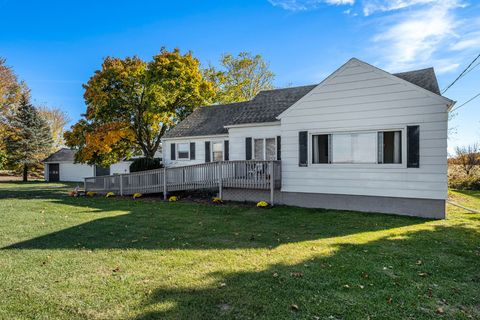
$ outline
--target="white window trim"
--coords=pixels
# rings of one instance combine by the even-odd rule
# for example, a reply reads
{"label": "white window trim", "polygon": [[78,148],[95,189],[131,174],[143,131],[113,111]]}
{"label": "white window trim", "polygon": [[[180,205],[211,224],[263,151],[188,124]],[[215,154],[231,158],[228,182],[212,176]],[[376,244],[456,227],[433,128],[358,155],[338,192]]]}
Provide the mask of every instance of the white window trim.
{"label": "white window trim", "polygon": [[[334,168],[338,167],[345,168],[361,168],[394,169],[400,169],[407,168],[406,139],[406,125],[404,126],[392,126],[387,128],[369,129],[362,129],[340,130],[318,131],[309,131],[307,147],[308,151],[308,166],[327,168]],[[392,163],[377,163],[367,163],[312,163],[312,136],[326,134],[339,134],[368,133],[388,132],[389,131],[401,131],[402,157],[402,163],[398,164]],[[378,139],[375,148],[377,156],[378,154]]]}
{"label": "white window trim", "polygon": [[[176,159],[179,161],[190,161],[190,141],[188,142],[181,142],[175,143],[176,145],[175,150],[176,148]],[[180,158],[179,155],[179,145],[181,144],[186,144],[188,146],[187,150],[188,154],[188,157],[186,158]]]}
{"label": "white window trim", "polygon": [[[277,161],[277,136],[273,136],[275,137],[257,137],[259,138],[252,137],[251,150],[252,148],[252,160],[261,161]],[[275,156],[275,160],[266,160],[266,141],[268,139],[274,139],[275,141],[275,152],[274,150]],[[263,140],[263,157],[265,160],[258,160],[254,158],[255,154],[255,140]]]}

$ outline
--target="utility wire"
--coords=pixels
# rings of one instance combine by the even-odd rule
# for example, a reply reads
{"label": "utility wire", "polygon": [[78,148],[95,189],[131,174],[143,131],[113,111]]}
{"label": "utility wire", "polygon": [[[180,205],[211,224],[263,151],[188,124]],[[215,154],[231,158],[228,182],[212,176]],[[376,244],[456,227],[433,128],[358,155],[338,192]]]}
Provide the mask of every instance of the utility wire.
{"label": "utility wire", "polygon": [[480,93],[477,94],[467,101],[460,105],[461,106],[456,107],[449,112],[452,112],[454,111],[457,110],[462,107],[468,103],[472,101],[478,97],[480,96]]}
{"label": "utility wire", "polygon": [[442,91],[442,95],[443,94],[468,72],[469,68],[480,58],[480,54],[478,54],[476,58],[465,68],[455,80]]}

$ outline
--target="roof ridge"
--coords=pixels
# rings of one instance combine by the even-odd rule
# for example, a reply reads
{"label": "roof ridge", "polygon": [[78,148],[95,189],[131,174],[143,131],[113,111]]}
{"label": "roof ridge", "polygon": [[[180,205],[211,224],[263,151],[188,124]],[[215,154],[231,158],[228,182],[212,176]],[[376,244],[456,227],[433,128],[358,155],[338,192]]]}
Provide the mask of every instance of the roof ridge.
{"label": "roof ridge", "polygon": [[430,69],[434,71],[434,67],[428,67],[426,68],[418,69],[406,71],[399,72],[393,73],[391,73],[392,75],[408,73],[413,72],[417,72],[421,71],[430,70]]}

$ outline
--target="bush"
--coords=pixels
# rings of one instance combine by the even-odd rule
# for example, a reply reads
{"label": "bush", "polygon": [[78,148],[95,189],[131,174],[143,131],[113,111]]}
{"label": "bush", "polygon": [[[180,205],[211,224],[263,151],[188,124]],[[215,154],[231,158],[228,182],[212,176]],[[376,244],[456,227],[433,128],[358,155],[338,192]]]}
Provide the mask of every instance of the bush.
{"label": "bush", "polygon": [[156,169],[163,168],[163,166],[161,163],[160,159],[156,158],[152,159],[148,158],[137,158],[131,163],[130,168],[130,172],[136,172]]}
{"label": "bush", "polygon": [[461,190],[480,190],[480,170],[476,167],[472,170],[470,175],[466,175],[464,171],[461,166],[453,164],[449,164],[448,177],[448,184],[449,188]]}

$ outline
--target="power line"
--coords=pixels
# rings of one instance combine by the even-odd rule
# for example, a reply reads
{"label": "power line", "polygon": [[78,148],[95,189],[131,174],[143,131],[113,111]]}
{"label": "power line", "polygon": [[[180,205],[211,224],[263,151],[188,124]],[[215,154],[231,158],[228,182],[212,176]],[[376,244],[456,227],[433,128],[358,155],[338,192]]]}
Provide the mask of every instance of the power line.
{"label": "power line", "polygon": [[472,101],[478,97],[480,96],[480,93],[477,94],[470,99],[465,102],[459,106],[457,107],[456,107],[449,112],[452,112],[456,110],[457,110],[462,107],[468,103]]}
{"label": "power line", "polygon": [[476,58],[465,68],[455,80],[442,91],[442,95],[443,94],[468,72],[469,68],[473,65],[473,63],[480,58],[480,54],[478,54]]}

